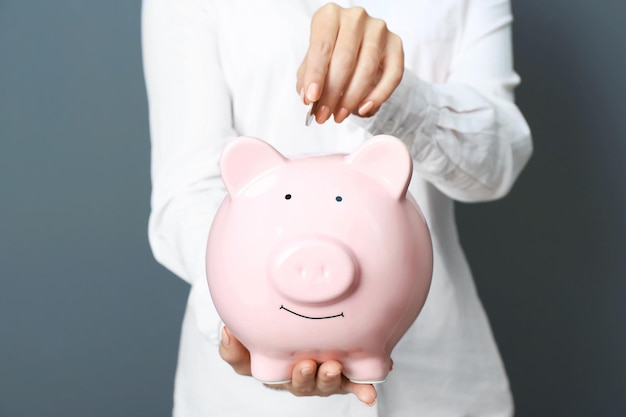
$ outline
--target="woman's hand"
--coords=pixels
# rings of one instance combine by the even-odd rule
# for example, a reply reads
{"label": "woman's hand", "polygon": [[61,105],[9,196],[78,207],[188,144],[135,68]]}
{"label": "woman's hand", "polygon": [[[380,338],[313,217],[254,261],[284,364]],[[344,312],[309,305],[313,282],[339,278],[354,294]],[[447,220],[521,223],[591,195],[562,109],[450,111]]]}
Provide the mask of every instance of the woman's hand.
{"label": "woman's hand", "polygon": [[[319,364],[312,360],[303,360],[294,366],[291,382],[283,384],[267,385],[271,388],[284,389],[297,396],[327,396],[335,394],[342,394],[353,393],[361,401],[367,405],[373,405],[377,396],[375,388],[369,384],[355,384],[342,375],[342,365],[336,361],[330,361]],[[219,350],[221,357],[235,369],[238,374],[251,376],[249,351],[224,327]]]}
{"label": "woman's hand", "polygon": [[343,8],[333,3],[329,3],[316,11],[312,19],[309,49],[297,73],[297,90],[301,95],[305,105],[315,101],[315,114],[317,123],[324,123],[333,115],[336,122],[341,122],[352,113],[362,116],[370,116],[376,113],[381,105],[387,100],[400,82],[404,69],[404,53],[401,39],[395,34],[389,31],[384,21],[370,17],[364,9],[359,7]]}

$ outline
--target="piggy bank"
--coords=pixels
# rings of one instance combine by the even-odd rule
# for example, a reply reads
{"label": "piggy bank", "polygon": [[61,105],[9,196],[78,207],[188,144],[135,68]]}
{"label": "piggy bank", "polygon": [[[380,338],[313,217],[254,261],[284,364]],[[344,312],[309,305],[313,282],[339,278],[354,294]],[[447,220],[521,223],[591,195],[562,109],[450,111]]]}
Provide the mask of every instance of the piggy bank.
{"label": "piggy bank", "polygon": [[218,209],[209,234],[206,261],[208,283],[212,299],[223,322],[250,352],[252,376],[266,383],[283,383],[290,380],[294,364],[303,358],[322,362],[332,359],[342,362],[344,375],[354,382],[371,383],[383,381],[389,372],[391,351],[418,315],[426,299],[432,275],[432,246],[428,228],[417,204],[406,192],[412,173],[412,160],[404,143],[392,136],[380,135],[370,139],[349,155],[337,154],[286,158],[264,141],[249,137],[234,138],[222,153],[220,164],[221,174],[228,193]]}

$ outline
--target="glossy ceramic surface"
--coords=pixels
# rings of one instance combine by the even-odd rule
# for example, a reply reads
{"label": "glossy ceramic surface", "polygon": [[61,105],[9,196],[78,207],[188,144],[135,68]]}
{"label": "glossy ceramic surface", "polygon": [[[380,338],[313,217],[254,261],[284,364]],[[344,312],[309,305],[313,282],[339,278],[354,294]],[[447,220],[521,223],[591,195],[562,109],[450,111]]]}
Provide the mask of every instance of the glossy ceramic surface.
{"label": "glossy ceramic surface", "polygon": [[387,378],[391,351],[416,318],[426,299],[432,275],[432,247],[428,228],[417,205],[407,192],[412,170],[412,160],[406,147],[399,139],[381,135],[370,139],[350,155],[322,155],[288,159],[262,140],[246,137],[233,140],[223,152],[220,164],[223,180],[228,192],[214,219],[207,245],[207,277],[212,298],[223,321],[251,352],[252,375],[268,384],[289,381],[294,363],[301,359],[340,360],[346,376],[355,382],[378,382]]}

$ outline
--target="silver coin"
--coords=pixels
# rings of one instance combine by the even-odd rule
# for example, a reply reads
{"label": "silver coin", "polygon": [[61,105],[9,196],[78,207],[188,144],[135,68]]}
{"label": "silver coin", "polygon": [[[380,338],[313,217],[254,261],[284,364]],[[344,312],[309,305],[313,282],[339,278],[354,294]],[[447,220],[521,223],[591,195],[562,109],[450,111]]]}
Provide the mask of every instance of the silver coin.
{"label": "silver coin", "polygon": [[316,109],[315,102],[311,102],[308,106],[305,121],[305,126],[310,126],[315,116],[315,111]]}

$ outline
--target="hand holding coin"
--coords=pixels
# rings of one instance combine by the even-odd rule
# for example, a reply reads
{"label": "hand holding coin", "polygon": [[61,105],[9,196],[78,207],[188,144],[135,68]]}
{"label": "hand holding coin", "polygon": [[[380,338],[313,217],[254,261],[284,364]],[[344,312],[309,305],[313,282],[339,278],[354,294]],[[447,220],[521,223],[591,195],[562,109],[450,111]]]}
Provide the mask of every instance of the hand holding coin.
{"label": "hand holding coin", "polygon": [[389,30],[383,20],[373,18],[361,7],[343,8],[332,2],[317,10],[312,19],[309,48],[297,73],[297,91],[301,94],[304,104],[309,105],[306,121],[307,127],[314,117],[319,124],[325,123],[332,115],[338,124],[352,114],[370,116],[376,113],[380,107],[389,97],[400,82],[404,69],[404,54],[401,39]]}

